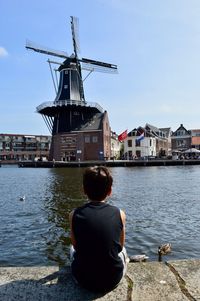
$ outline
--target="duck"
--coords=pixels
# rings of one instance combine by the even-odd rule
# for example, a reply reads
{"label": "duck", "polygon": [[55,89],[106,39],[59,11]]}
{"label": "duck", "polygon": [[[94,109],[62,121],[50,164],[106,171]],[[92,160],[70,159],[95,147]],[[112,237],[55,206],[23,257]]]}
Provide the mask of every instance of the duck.
{"label": "duck", "polygon": [[168,255],[166,254],[170,253],[172,248],[171,249],[171,244],[169,243],[165,243],[167,244],[160,245],[158,248],[158,261],[161,262],[162,260],[162,256],[164,255]]}
{"label": "duck", "polygon": [[25,201],[25,194],[24,196],[22,196],[18,199],[21,201]]}
{"label": "duck", "polygon": [[148,260],[146,259],[150,258],[144,254],[140,254],[142,255],[133,255],[129,257],[129,262],[144,262]]}

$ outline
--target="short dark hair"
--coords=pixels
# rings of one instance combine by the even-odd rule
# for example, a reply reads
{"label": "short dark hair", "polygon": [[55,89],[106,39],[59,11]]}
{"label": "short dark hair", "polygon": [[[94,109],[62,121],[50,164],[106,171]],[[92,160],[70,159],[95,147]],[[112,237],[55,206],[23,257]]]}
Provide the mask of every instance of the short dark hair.
{"label": "short dark hair", "polygon": [[84,191],[87,195],[90,200],[95,201],[101,201],[105,199],[110,191],[112,186],[113,180],[112,176],[110,172],[106,167],[102,166],[96,166],[92,167],[87,167],[83,175],[83,183]]}

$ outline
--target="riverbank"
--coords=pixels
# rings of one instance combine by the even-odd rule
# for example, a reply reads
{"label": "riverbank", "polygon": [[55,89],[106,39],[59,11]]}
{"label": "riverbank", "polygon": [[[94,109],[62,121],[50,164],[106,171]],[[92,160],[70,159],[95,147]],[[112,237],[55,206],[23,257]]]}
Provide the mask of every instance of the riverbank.
{"label": "riverbank", "polygon": [[164,160],[156,159],[145,159],[143,160],[119,160],[97,161],[79,161],[81,162],[74,161],[68,162],[70,161],[36,161],[38,162],[24,161],[18,162],[18,166],[21,167],[35,167],[50,168],[57,167],[55,168],[68,167],[85,167],[97,165],[102,165],[110,167],[123,167],[152,166],[171,166],[192,165],[200,165],[200,161],[199,159],[189,160],[174,160],[168,159]]}
{"label": "riverbank", "polygon": [[200,260],[180,260],[178,261],[161,262],[129,263],[128,267],[127,274],[118,287],[114,290],[106,294],[98,294],[92,293],[82,288],[75,284],[71,276],[70,268],[68,267],[59,270],[57,266],[41,267],[0,267],[0,301],[8,301],[21,300],[32,301],[90,301],[94,300],[105,301],[183,301],[193,300],[194,301],[200,300]]}

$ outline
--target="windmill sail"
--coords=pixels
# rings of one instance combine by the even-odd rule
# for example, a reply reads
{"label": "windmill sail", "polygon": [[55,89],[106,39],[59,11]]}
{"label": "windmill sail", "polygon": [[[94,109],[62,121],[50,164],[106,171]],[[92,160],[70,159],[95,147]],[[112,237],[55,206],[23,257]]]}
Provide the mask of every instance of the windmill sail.
{"label": "windmill sail", "polygon": [[111,68],[117,70],[117,65],[107,63],[99,61],[89,59],[85,58],[82,58],[81,62],[82,60],[82,62],[90,64],[99,66],[107,68]]}
{"label": "windmill sail", "polygon": [[80,54],[80,50],[79,35],[79,25],[78,18],[71,16],[71,22],[72,38],[73,44],[75,56],[76,58],[78,55],[79,52]]}
{"label": "windmill sail", "polygon": [[106,63],[89,59],[83,58],[80,60],[82,63],[82,68],[89,71],[89,70],[93,71],[109,73],[117,73],[117,65]]}
{"label": "windmill sail", "polygon": [[65,52],[63,51],[59,51],[55,50],[42,46],[40,46],[35,43],[28,40],[26,42],[26,49],[28,49],[41,53],[48,55],[55,56],[66,59],[67,58],[70,56]]}

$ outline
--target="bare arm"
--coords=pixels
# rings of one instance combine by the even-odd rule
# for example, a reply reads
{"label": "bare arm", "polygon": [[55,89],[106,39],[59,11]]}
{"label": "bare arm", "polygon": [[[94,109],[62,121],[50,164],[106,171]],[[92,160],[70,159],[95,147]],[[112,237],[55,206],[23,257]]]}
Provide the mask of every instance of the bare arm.
{"label": "bare arm", "polygon": [[121,220],[122,220],[123,228],[121,232],[120,239],[120,243],[122,247],[124,246],[125,242],[125,228],[126,220],[126,216],[124,212],[125,211],[120,210]]}
{"label": "bare arm", "polygon": [[72,227],[72,220],[74,212],[73,210],[72,213],[71,211],[69,215],[70,227],[70,234],[71,242],[75,250],[76,246],[76,242],[74,234]]}

